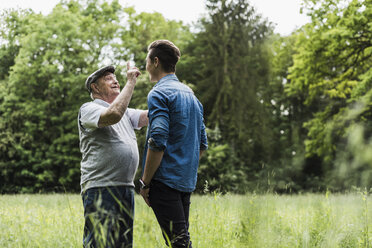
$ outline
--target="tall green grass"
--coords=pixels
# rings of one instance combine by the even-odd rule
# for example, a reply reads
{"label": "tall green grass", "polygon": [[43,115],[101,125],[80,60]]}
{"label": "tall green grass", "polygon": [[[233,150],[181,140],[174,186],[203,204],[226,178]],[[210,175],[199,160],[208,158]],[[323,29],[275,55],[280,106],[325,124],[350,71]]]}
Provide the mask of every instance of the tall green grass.
{"label": "tall green grass", "polygon": [[[329,193],[322,195],[313,194],[299,195],[287,195],[281,196],[272,194],[262,195],[249,194],[244,196],[234,195],[193,195],[191,199],[190,230],[193,247],[207,248],[240,247],[371,247],[372,227],[371,200],[366,193],[359,193],[343,195]],[[82,247],[83,215],[82,201],[80,195],[62,194],[51,195],[0,195],[0,247]],[[161,232],[151,209],[147,207],[140,196],[136,196],[136,202],[134,234],[134,247],[165,247]]]}

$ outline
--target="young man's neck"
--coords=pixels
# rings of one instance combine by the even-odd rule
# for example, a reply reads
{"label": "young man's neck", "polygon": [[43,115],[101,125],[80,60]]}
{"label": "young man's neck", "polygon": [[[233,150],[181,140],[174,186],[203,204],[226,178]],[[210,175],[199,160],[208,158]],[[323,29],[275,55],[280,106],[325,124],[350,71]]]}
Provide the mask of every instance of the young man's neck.
{"label": "young man's neck", "polygon": [[164,77],[168,75],[173,75],[176,73],[174,72],[162,72],[158,74],[154,81],[157,82]]}

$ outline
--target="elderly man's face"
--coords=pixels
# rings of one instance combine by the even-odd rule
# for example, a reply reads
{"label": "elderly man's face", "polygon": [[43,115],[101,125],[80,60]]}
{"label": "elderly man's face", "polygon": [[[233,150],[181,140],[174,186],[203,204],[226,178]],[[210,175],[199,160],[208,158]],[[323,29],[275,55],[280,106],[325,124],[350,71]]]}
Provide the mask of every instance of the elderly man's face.
{"label": "elderly man's face", "polygon": [[111,73],[112,72],[107,72],[104,76],[99,79],[97,83],[96,82],[98,92],[96,93],[99,95],[106,101],[110,103],[120,94],[120,86],[118,81],[116,78],[115,74]]}

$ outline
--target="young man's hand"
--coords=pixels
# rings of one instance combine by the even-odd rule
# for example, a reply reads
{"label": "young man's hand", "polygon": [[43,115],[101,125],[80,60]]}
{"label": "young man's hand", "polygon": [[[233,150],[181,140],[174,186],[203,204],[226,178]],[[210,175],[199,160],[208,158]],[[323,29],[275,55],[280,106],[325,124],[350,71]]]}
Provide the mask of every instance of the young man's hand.
{"label": "young man's hand", "polygon": [[140,189],[140,193],[142,196],[147,205],[150,207],[149,196],[149,189]]}

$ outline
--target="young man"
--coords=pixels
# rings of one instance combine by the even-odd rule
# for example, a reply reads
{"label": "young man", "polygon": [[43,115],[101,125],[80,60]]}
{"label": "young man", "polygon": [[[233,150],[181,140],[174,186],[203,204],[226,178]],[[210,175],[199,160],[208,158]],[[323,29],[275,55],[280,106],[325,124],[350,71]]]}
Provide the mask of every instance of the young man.
{"label": "young man", "polygon": [[149,73],[151,82],[157,82],[148,95],[149,125],[144,160],[143,175],[140,180],[141,186],[141,194],[148,205],[152,208],[161,227],[167,246],[171,242],[172,247],[192,247],[189,232],[189,213],[191,192],[195,189],[199,159],[203,151],[207,149],[207,141],[205,127],[203,120],[203,107],[189,87],[179,81],[175,74],[177,63],[180,57],[180,51],[172,42],[165,40],[158,40],[149,45],[146,65],[146,69]]}
{"label": "young man", "polygon": [[139,159],[138,150],[134,129],[140,128],[148,124],[147,111],[137,110],[128,108],[129,103],[138,77],[140,73],[137,68],[130,68],[127,63],[127,82],[124,88],[120,93],[120,86],[114,74],[115,70],[114,66],[106,66],[96,71],[88,77],[85,84],[93,100],[82,105],[79,112],[78,122],[80,142],[80,149],[82,154],[81,169],[81,186],[85,221],[83,243],[84,247],[132,247],[134,208],[134,185],[133,181],[137,168]]}

